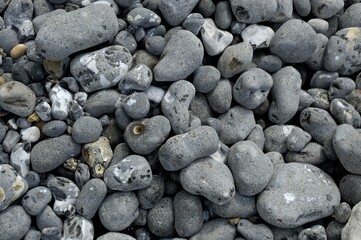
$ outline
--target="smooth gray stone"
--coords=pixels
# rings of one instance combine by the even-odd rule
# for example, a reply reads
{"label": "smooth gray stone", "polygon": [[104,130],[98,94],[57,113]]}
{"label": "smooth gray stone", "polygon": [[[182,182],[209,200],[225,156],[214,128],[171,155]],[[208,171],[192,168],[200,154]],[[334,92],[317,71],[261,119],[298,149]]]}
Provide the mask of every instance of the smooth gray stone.
{"label": "smooth gray stone", "polygon": [[280,153],[282,154],[286,153],[288,149],[287,148],[286,142],[288,137],[292,131],[296,126],[292,125],[272,125],[264,130],[265,140],[265,152],[275,151]]}
{"label": "smooth gray stone", "polygon": [[159,9],[164,19],[169,25],[174,26],[180,25],[187,16],[188,16],[199,1],[200,0],[186,0],[182,1],[172,0],[161,0],[160,2]]}
{"label": "smooth gray stone", "polygon": [[128,72],[126,74],[124,78],[125,79],[120,80],[119,84],[118,85],[118,89],[121,93],[126,94],[128,94],[134,91],[143,91],[149,88],[151,83],[153,79],[153,74],[150,68],[147,66],[143,64],[138,64],[140,65],[137,65]]}
{"label": "smooth gray stone", "polygon": [[345,226],[345,224],[340,223],[335,220],[331,220],[331,222],[327,225],[326,229],[327,237],[328,240],[340,240],[341,238],[342,231]]}
{"label": "smooth gray stone", "polygon": [[355,146],[360,146],[361,142],[361,134],[354,128],[350,125],[346,124],[341,124],[335,128],[333,135],[333,146],[336,153],[341,163],[346,170],[351,173],[356,174],[361,174],[361,167],[360,163],[361,159],[361,149]]}
{"label": "smooth gray stone", "polygon": [[217,113],[224,113],[230,109],[232,101],[232,86],[231,82],[227,79],[221,79],[213,90],[206,95],[207,97],[208,102],[213,111]]}
{"label": "smooth gray stone", "polygon": [[352,206],[360,202],[361,200],[361,176],[359,175],[352,174],[348,174],[342,178],[340,182],[339,187],[341,194],[342,199]]}
{"label": "smooth gray stone", "polygon": [[272,76],[263,70],[259,68],[251,68],[251,69],[241,74],[237,80],[233,87],[233,94],[235,101],[246,108],[251,109],[255,109],[264,102],[268,95],[273,85],[273,81]]}
{"label": "smooth gray stone", "polygon": [[268,184],[271,179],[273,172],[273,165],[269,158],[268,158],[256,144],[250,141],[240,141],[232,146],[229,150],[227,157],[228,162],[227,163],[229,167],[232,172],[237,190],[239,194],[247,196],[253,196],[261,192]]}
{"label": "smooth gray stone", "polygon": [[175,234],[174,219],[174,210],[173,205],[174,207],[173,201],[170,197],[166,197],[161,199],[155,204],[153,208],[149,210],[147,220],[149,230],[155,235],[159,237],[170,237],[174,235]]}
{"label": "smooth gray stone", "polygon": [[325,50],[324,63],[324,68],[329,71],[338,71],[346,60],[347,55],[346,54],[346,41],[343,39],[337,36],[332,36],[328,41],[327,46]]}
{"label": "smooth gray stone", "polygon": [[335,98],[337,99],[333,99],[330,105],[330,110],[331,114],[336,121],[341,124],[347,124],[351,125],[356,128],[360,128],[361,126],[361,117],[360,115],[355,109],[352,105],[345,101],[346,100]]}
{"label": "smooth gray stone", "polygon": [[197,67],[201,65],[203,60],[204,54],[203,46],[200,40],[192,33],[186,30],[180,30],[173,35],[170,39],[165,47],[161,56],[161,59],[154,68],[154,79],[159,82],[170,81],[175,81],[185,79],[197,69]]}
{"label": "smooth gray stone", "polygon": [[[334,212],[334,208],[340,203],[340,193],[332,178],[320,169],[310,164],[291,163],[277,165],[275,172],[267,188],[258,196],[257,205],[258,212],[262,219],[272,225],[283,228],[292,228],[300,226],[306,223],[320,219],[330,215]],[[278,210],[283,208],[283,212]]]}
{"label": "smooth gray stone", "polygon": [[27,181],[20,176],[15,170],[13,167],[7,164],[1,164],[0,167],[0,212],[4,210],[14,201],[19,198],[25,193],[26,193],[28,189],[28,185]]}
{"label": "smooth gray stone", "polygon": [[247,137],[246,140],[247,140],[254,142],[262,151],[264,148],[265,138],[262,126],[258,124],[257,123],[255,127],[252,131]]}
{"label": "smooth gray stone", "polygon": [[200,197],[191,194],[183,190],[183,191],[178,192],[174,198],[174,221],[175,229],[179,236],[184,237],[189,237],[195,234],[200,231],[203,225],[203,216],[202,205]]}
{"label": "smooth gray stone", "polygon": [[52,199],[51,191],[47,188],[42,186],[40,186],[29,190],[23,197],[22,200],[22,205],[23,207],[30,215],[35,216],[41,213]]}
{"label": "smooth gray stone", "polygon": [[54,121],[47,122],[42,128],[42,133],[47,136],[50,137],[58,137],[63,134],[66,130],[67,126],[65,122],[64,121],[56,120],[52,120]]}
{"label": "smooth gray stone", "polygon": [[310,58],[316,50],[317,46],[317,37],[316,33],[312,28],[312,27],[305,22],[301,20],[296,19],[292,19],[284,23],[276,32],[270,43],[270,50],[272,54],[276,55],[281,58],[284,62],[289,63],[298,63],[303,62]]}
{"label": "smooth gray stone", "polygon": [[182,170],[180,174],[180,181],[184,189],[189,192],[196,195],[200,195],[206,198],[210,201],[217,204],[222,205],[230,202],[235,194],[235,189],[234,180],[231,172],[229,168],[224,164],[210,157],[205,157],[197,160],[192,163]]}
{"label": "smooth gray stone", "polygon": [[345,223],[349,220],[351,213],[352,210],[349,204],[345,202],[340,203],[336,208],[334,214],[335,220],[339,222],[340,223]]}
{"label": "smooth gray stone", "polygon": [[[37,33],[42,26],[48,21],[50,21],[54,18],[55,19],[57,15],[58,15],[66,13],[67,12],[63,9],[57,9],[40,15],[37,15],[32,21],[35,32]],[[35,4],[36,0],[35,2],[34,0],[34,6]]]}
{"label": "smooth gray stone", "polygon": [[300,16],[304,17],[308,15],[311,11],[311,5],[310,0],[293,0],[293,5],[295,10]]}
{"label": "smooth gray stone", "polygon": [[0,31],[0,46],[3,50],[5,54],[9,55],[12,48],[18,44],[19,43],[18,41],[16,32],[10,28],[7,28]]}
{"label": "smooth gray stone", "polygon": [[16,81],[12,81],[4,84],[0,86],[0,107],[3,109],[21,117],[27,117],[32,114],[35,108],[36,101],[36,97],[33,91],[28,87],[22,83]]}
{"label": "smooth gray stone", "polygon": [[119,100],[125,98],[125,95],[124,95],[113,89],[107,89],[105,90],[101,90],[91,94],[86,102],[84,110],[89,113],[94,117],[98,117],[102,116],[106,114],[114,113],[117,108],[116,104],[117,104]]}
{"label": "smooth gray stone", "polygon": [[315,70],[320,70],[324,69],[324,53],[328,42],[328,38],[323,34],[320,33],[316,35],[317,44],[316,45],[316,49],[309,59],[306,60],[305,63],[310,69]]}
{"label": "smooth gray stone", "polygon": [[115,37],[113,43],[115,45],[120,45],[128,49],[131,54],[133,54],[137,48],[137,42],[133,35],[129,32],[125,30],[121,30]]}
{"label": "smooth gray stone", "polygon": [[122,106],[124,110],[129,117],[133,119],[141,119],[147,116],[148,113],[150,109],[150,105],[147,94],[143,92],[134,92],[126,97],[123,101]]}
{"label": "smooth gray stone", "polygon": [[81,148],[80,144],[76,143],[69,135],[62,135],[62,136],[54,138],[41,141],[35,145],[32,149],[31,154],[31,159],[32,169],[37,172],[42,173],[50,171],[56,168],[65,162],[69,158],[78,156],[81,152]]}
{"label": "smooth gray stone", "polygon": [[258,0],[250,2],[246,0],[231,0],[230,2],[233,13],[234,14],[237,21],[247,23],[257,23],[270,20],[275,14],[277,9],[277,1],[273,0],[265,2],[261,0]]}
{"label": "smooth gray stone", "polygon": [[199,0],[199,1],[195,9],[204,17],[211,17],[215,11],[215,5],[212,0]]}
{"label": "smooth gray stone", "polygon": [[128,235],[121,233],[113,232],[109,232],[107,233],[103,235],[102,235],[95,240],[120,240],[118,239],[127,240],[136,240],[136,239]]}
{"label": "smooth gray stone", "polygon": [[153,36],[147,38],[145,44],[145,48],[148,52],[152,54],[152,55],[159,56],[161,55],[167,43],[163,36]]}
{"label": "smooth gray stone", "polygon": [[132,222],[136,219],[139,213],[138,208],[139,203],[136,195],[132,192],[117,192],[107,196],[102,203],[98,211],[99,216],[100,220],[104,227],[110,231],[121,231],[125,229],[130,226]]}
{"label": "smooth gray stone", "polygon": [[102,132],[103,129],[100,121],[97,119],[93,117],[87,116],[83,116],[85,117],[81,117],[77,120],[75,122],[73,125],[72,132],[72,136],[74,140],[78,143],[88,143],[96,141],[100,136]]}
{"label": "smooth gray stone", "polygon": [[351,215],[346,225],[343,229],[342,231],[341,238],[343,240],[356,240],[361,234],[361,228],[359,224],[359,223],[361,220],[361,204],[359,203],[352,208],[352,210]]}
{"label": "smooth gray stone", "polygon": [[260,59],[257,66],[263,70],[267,72],[272,73],[276,72],[281,68],[283,64],[281,59],[278,57],[274,55],[267,55],[265,56],[260,58]]}
{"label": "smooth gray stone", "polygon": [[26,240],[41,240],[41,235],[42,235],[40,231],[34,230],[29,230],[26,234],[23,239]]}
{"label": "smooth gray stone", "polygon": [[222,142],[230,145],[245,139],[252,131],[256,125],[253,112],[247,109],[240,106],[236,106],[231,108],[225,113],[219,116],[218,118],[221,122],[222,126],[221,129],[221,133],[219,137]]}
{"label": "smooth gray stone", "polygon": [[110,167],[105,171],[104,176],[104,181],[109,188],[113,190],[122,191],[131,191],[147,187],[151,184],[152,178],[152,172],[150,166],[148,162],[144,157],[137,155],[130,155],[121,161],[116,165]]}
{"label": "smooth gray stone", "polygon": [[311,134],[314,139],[318,142],[322,144],[327,140],[327,139],[332,138],[333,132],[337,125],[336,123],[330,114],[326,111],[322,109],[309,107],[309,108],[304,109],[301,113],[300,118],[300,123],[303,129]]}
{"label": "smooth gray stone", "polygon": [[325,19],[329,18],[337,14],[344,6],[344,1],[342,0],[326,1],[328,0],[312,0],[311,3],[311,8],[312,12],[315,16],[320,18]]}
{"label": "smooth gray stone", "polygon": [[236,227],[230,224],[226,219],[218,218],[213,220],[212,220],[204,224],[201,230],[201,231],[189,238],[189,240],[215,240],[219,239],[219,236],[222,236],[222,240],[234,240],[236,235]]}
{"label": "smooth gray stone", "polygon": [[76,57],[70,62],[70,70],[72,75],[76,79],[86,92],[93,92],[97,90],[109,88],[118,84],[120,80],[122,80],[131,67],[132,63],[132,57],[128,49],[119,45],[114,45],[112,46],[106,47],[96,51],[83,54]]}
{"label": "smooth gray stone", "polygon": [[0,212],[0,238],[5,240],[9,239],[14,240],[21,240],[28,231],[30,227],[31,223],[31,218],[21,206],[17,205],[13,205],[7,209],[2,212]]}
{"label": "smooth gray stone", "polygon": [[190,31],[196,35],[198,35],[199,32],[201,28],[205,21],[203,17],[200,13],[192,13],[187,16],[187,18],[183,21],[182,25],[186,30]]}
{"label": "smooth gray stone", "polygon": [[216,25],[221,29],[226,29],[230,27],[231,25],[232,20],[233,16],[232,10],[229,2],[227,1],[220,1],[222,2],[218,2],[216,6],[215,13],[214,17]]}
{"label": "smooth gray stone", "polygon": [[211,209],[219,216],[223,218],[247,218],[255,214],[256,212],[256,201],[255,197],[244,196],[239,194],[240,193],[236,192],[235,195],[230,202],[223,205],[218,205],[214,203],[211,204]]}
{"label": "smooth gray stone", "polygon": [[169,120],[163,116],[159,115],[148,119],[144,119],[141,121],[134,122],[128,125],[124,133],[125,140],[132,151],[138,154],[144,155],[149,154],[156,150],[167,138],[171,130],[171,128]]}
{"label": "smooth gray stone", "polygon": [[197,91],[203,93],[208,93],[214,89],[217,85],[221,77],[220,73],[218,69],[211,65],[202,65],[204,66],[199,66],[195,71],[193,75],[193,84]]}
{"label": "smooth gray stone", "polygon": [[132,10],[127,14],[127,19],[128,23],[134,26],[144,27],[145,28],[154,27],[160,25],[161,21],[161,18],[155,13],[151,10],[146,8],[136,8]]}
{"label": "smooth gray stone", "polygon": [[85,218],[89,220],[90,220],[94,217],[100,206],[100,205],[106,196],[107,192],[107,187],[103,180],[95,178],[94,178],[90,180],[82,187],[82,188],[78,197],[76,205],[77,212]]}
{"label": "smooth gray stone", "polygon": [[301,150],[297,152],[293,152],[289,151],[285,156],[285,162],[293,162],[306,163],[311,164],[316,166],[321,165],[321,164],[326,162],[328,159],[325,153],[324,154],[324,149],[322,145],[318,143],[312,142],[310,142]]}
{"label": "smooth gray stone", "polygon": [[58,231],[62,231],[63,227],[63,223],[61,219],[56,215],[50,206],[46,206],[44,210],[39,214],[36,217],[36,225],[39,230],[42,231],[47,228],[51,228],[54,227],[58,229]]}
{"label": "smooth gray stone", "polygon": [[[35,40],[37,46],[44,57],[54,61],[63,59],[73,53],[80,51],[107,41],[113,38],[116,34],[118,30],[118,23],[117,18],[113,10],[105,4],[90,4],[89,6],[67,13],[61,14],[56,16],[56,21],[48,21],[40,28]],[[80,37],[83,41],[77,41]]]}
{"label": "smooth gray stone", "polygon": [[[167,140],[159,150],[158,155],[159,160],[165,170],[170,171],[177,171],[185,167],[195,160],[212,154],[218,150],[219,139],[217,134],[215,130],[208,126],[203,126],[191,131],[187,133],[177,135],[172,137]],[[183,153],[187,152],[187,154]]]}
{"label": "smooth gray stone", "polygon": [[246,237],[248,239],[256,239],[269,240],[273,240],[273,234],[271,229],[266,225],[262,223],[260,224],[255,224],[245,219],[241,219],[238,224],[237,227],[237,231],[242,234],[242,236]]}
{"label": "smooth gray stone", "polygon": [[340,29],[342,29],[352,27],[361,27],[361,18],[359,14],[361,10],[361,2],[358,1],[358,2],[351,5],[346,9],[344,13],[339,17],[339,21]]}
{"label": "smooth gray stone", "polygon": [[316,33],[322,33],[322,34],[326,33],[329,27],[329,23],[325,20],[318,18],[313,18],[315,19],[310,19],[307,23],[314,29]]}

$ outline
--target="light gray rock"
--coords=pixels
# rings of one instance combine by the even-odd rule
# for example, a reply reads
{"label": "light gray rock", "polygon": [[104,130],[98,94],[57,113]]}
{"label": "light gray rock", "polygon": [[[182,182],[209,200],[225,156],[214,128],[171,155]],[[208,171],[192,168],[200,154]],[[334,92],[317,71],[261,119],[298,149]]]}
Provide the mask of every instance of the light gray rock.
{"label": "light gray rock", "polygon": [[21,206],[17,205],[13,205],[4,211],[0,213],[0,233],[1,239],[7,240],[5,239],[20,240],[27,233],[30,227],[31,223],[31,218]]}
{"label": "light gray rock", "polygon": [[231,0],[230,2],[233,13],[237,20],[237,21],[247,23],[256,23],[269,20],[275,15],[277,8],[277,2],[276,0],[272,0],[267,2],[261,1],[263,0],[258,0],[250,2],[246,0]]}
{"label": "light gray rock", "polygon": [[253,49],[268,48],[273,37],[275,33],[272,29],[272,28],[266,26],[254,24],[248,26],[242,31],[241,35],[244,42],[249,42],[251,45]]}
{"label": "light gray rock", "polygon": [[361,234],[361,228],[359,224],[359,223],[361,220],[361,203],[357,203],[352,209],[351,215],[346,225],[343,229],[342,231],[341,240],[356,240]]}
{"label": "light gray rock", "polygon": [[200,232],[192,236],[189,240],[215,240],[219,239],[219,236],[222,236],[222,240],[234,240],[236,235],[236,227],[230,224],[226,219],[218,218],[213,220],[212,220],[204,224]]}
{"label": "light gray rock", "polygon": [[252,239],[269,240],[273,240],[273,234],[271,229],[266,225],[262,223],[260,224],[255,224],[245,219],[241,219],[238,224],[237,227],[237,231],[242,234],[242,236],[246,237],[248,239]]}
{"label": "light gray rock", "polygon": [[183,22],[184,19],[188,16],[199,1],[200,0],[186,0],[182,1],[172,0],[160,0],[159,9],[162,14],[162,15],[167,23],[172,26],[176,26]]}

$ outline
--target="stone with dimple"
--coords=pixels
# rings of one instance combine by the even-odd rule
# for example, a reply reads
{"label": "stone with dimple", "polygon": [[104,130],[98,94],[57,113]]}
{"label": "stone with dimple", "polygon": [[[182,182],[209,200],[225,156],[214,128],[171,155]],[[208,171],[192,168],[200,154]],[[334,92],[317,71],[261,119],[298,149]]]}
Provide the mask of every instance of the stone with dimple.
{"label": "stone with dimple", "polygon": [[[113,38],[118,33],[118,21],[113,9],[106,4],[90,4],[89,6],[73,11],[56,15],[52,21],[48,21],[40,28],[35,40],[35,42],[41,53],[44,57],[54,61],[63,59],[73,53],[80,51],[107,41]],[[78,39],[82,39],[82,41],[78,41]]]}
{"label": "stone with dimple", "polygon": [[25,85],[23,83],[15,81],[11,81],[4,84],[0,86],[0,107],[7,111],[8,111],[22,117],[27,117],[33,113],[35,107],[36,101],[36,97],[33,91]]}
{"label": "stone with dimple", "polygon": [[276,165],[276,170],[269,184],[263,192],[258,196],[257,207],[258,212],[262,219],[272,225],[283,228],[293,228],[323,218],[332,214],[335,208],[340,202],[340,193],[332,178],[320,169],[310,164],[292,163]]}
{"label": "stone with dimple", "polygon": [[22,195],[28,190],[28,184],[25,179],[24,179],[17,173],[13,167],[7,164],[1,164],[0,167],[0,212],[6,209],[11,203],[17,199]]}
{"label": "stone with dimple", "polygon": [[277,9],[277,0],[264,1],[262,0],[249,1],[245,0],[231,0],[230,2],[232,10],[236,18],[239,22],[250,23],[257,23],[263,21],[267,21],[271,19],[275,14]]}
{"label": "stone with dimple", "polygon": [[132,57],[128,49],[122,46],[118,45],[114,45],[92,52],[81,55],[73,59],[70,65],[70,71],[74,77],[84,89],[85,91],[89,92],[93,92],[97,90],[104,89],[114,86],[120,82],[125,76],[128,71],[131,67],[132,61]]}
{"label": "stone with dimple", "polygon": [[202,40],[204,47],[206,51],[209,56],[214,56],[219,54],[222,53],[225,48],[230,45],[233,39],[233,35],[230,33],[226,31],[218,29],[213,20],[209,18],[204,19],[204,23],[201,28],[201,32]]}
{"label": "stone with dimple", "polygon": [[162,53],[161,59],[154,68],[154,79],[159,82],[168,81],[175,81],[185,79],[192,73],[201,65],[203,60],[204,54],[203,46],[201,42],[194,34],[189,31],[185,30],[180,30],[173,35],[169,40]]}

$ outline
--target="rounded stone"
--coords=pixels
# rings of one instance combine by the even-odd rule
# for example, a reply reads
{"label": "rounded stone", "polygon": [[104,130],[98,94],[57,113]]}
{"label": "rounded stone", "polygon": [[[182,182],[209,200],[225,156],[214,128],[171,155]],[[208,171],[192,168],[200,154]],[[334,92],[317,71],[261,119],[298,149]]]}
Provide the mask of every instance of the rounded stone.
{"label": "rounded stone", "polygon": [[93,117],[87,116],[82,116],[84,117],[80,117],[78,120],[77,119],[73,125],[72,132],[72,136],[74,140],[78,143],[88,143],[96,141],[100,136],[102,132],[103,129],[100,121],[97,119]]}
{"label": "rounded stone", "polygon": [[20,240],[28,231],[30,227],[31,223],[31,218],[22,207],[18,205],[14,205],[2,212],[0,212],[0,233],[1,239],[8,240],[6,239],[16,240]]}
{"label": "rounded stone", "polygon": [[276,0],[267,1],[267,2],[260,0],[256,0],[251,2],[246,0],[231,0],[230,2],[233,13],[237,20],[237,21],[247,23],[256,23],[269,20],[273,17],[276,12],[277,8],[277,4],[278,5]]}
{"label": "rounded stone", "polygon": [[149,229],[152,233],[159,237],[170,237],[174,235],[175,234],[174,219],[174,215],[173,200],[169,197],[165,197],[167,198],[163,198],[156,203],[154,207],[150,210],[147,217],[147,221]]}

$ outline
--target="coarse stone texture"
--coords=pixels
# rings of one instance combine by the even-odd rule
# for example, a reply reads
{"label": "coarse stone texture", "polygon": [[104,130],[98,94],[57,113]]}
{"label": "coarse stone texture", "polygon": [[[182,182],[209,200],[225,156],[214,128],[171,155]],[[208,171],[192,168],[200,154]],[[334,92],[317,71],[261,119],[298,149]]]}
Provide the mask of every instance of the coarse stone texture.
{"label": "coarse stone texture", "polygon": [[332,214],[335,208],[340,202],[340,193],[332,178],[320,169],[310,164],[292,163],[282,164],[276,166],[275,172],[267,188],[258,196],[257,205],[258,212],[265,221],[275,226],[283,228],[293,228],[323,218]]}
{"label": "coarse stone texture", "polygon": [[250,23],[256,23],[269,20],[273,17],[276,12],[277,8],[277,1],[275,0],[271,0],[266,2],[261,0],[256,0],[251,2],[246,0],[231,0],[230,2],[233,13],[236,18],[239,22]]}
{"label": "coarse stone texture", "polygon": [[30,227],[31,223],[31,218],[21,206],[17,205],[13,205],[4,211],[0,213],[0,239],[5,240],[9,239],[16,240],[20,240],[26,234]]}
{"label": "coarse stone texture", "polygon": [[71,54],[91,47],[107,41],[113,38],[116,34],[118,30],[118,24],[116,16],[113,10],[107,4],[90,4],[89,6],[70,12],[57,15],[53,21],[48,21],[40,28],[35,40],[35,42],[41,53],[44,57],[54,61],[63,59]]}
{"label": "coarse stone texture", "polygon": [[346,225],[343,229],[342,231],[341,240],[354,240],[358,239],[361,234],[361,228],[359,224],[361,220],[361,203],[357,203],[352,209],[351,215]]}

